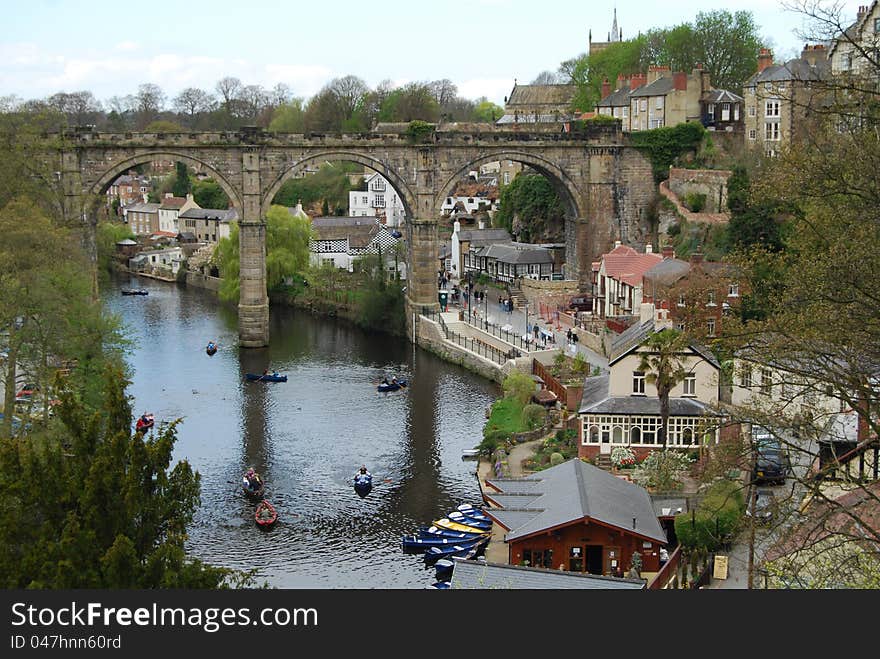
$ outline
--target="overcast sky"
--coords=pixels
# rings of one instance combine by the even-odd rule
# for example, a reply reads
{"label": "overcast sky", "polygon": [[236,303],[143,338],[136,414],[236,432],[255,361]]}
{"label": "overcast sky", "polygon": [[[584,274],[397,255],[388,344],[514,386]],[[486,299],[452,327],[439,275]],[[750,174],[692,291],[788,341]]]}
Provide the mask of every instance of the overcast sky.
{"label": "overcast sky", "polygon": [[[751,10],[763,36],[769,40],[777,57],[795,57],[804,43],[793,32],[802,26],[801,16],[786,10],[778,0],[732,0],[719,6],[691,0],[669,2],[625,0],[562,0],[544,3],[533,0],[382,0],[352,2],[348,0],[211,0],[201,3],[160,0],[139,3],[102,0],[0,0],[0,96],[15,95],[24,99],[43,98],[58,91],[91,90],[99,100],[134,93],[140,83],[157,83],[170,98],[189,85],[212,91],[217,80],[228,75],[269,88],[281,81],[306,100],[334,77],[356,75],[372,88],[386,78],[398,84],[447,78],[457,85],[460,96],[472,99],[484,96],[501,105],[515,82],[527,83],[544,70],[556,70],[561,62],[586,51],[588,29],[597,42],[607,38],[615,6],[624,39],[650,29],[692,21],[699,11],[721,6],[729,10]],[[841,1],[847,16],[854,18],[858,6],[870,0]]]}

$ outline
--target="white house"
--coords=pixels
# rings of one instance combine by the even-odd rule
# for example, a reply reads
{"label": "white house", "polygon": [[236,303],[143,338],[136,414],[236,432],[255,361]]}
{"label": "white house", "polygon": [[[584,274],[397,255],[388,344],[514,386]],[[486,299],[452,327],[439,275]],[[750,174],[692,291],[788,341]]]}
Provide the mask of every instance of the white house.
{"label": "white house", "polygon": [[381,174],[375,172],[365,176],[367,191],[349,191],[349,217],[376,217],[384,224],[395,227],[403,226],[405,219],[404,205],[396,192]]}
{"label": "white house", "polygon": [[843,74],[861,74],[868,73],[876,66],[870,64],[863,53],[872,54],[875,64],[880,45],[880,0],[875,0],[869,5],[862,6],[858,8],[856,20],[832,44],[829,53],[829,57],[831,64],[831,70],[834,75]]}
{"label": "white house", "polygon": [[[645,305],[650,317],[619,335],[612,345],[608,374],[585,379],[583,397],[578,412],[580,423],[580,438],[579,457],[592,458],[599,454],[610,454],[613,446],[628,446],[643,455],[662,447],[658,435],[661,425],[660,402],[655,385],[648,382],[648,375],[641,367],[642,354],[649,350],[643,344],[653,333],[670,326],[665,310],[654,311],[653,305]],[[722,416],[718,411],[720,363],[708,349],[691,341],[678,358],[688,374],[670,393],[666,447],[692,450],[703,444],[713,444],[718,442]]]}
{"label": "white house", "polygon": [[645,273],[663,260],[662,255],[653,253],[650,243],[646,247],[646,251],[641,253],[626,245],[622,245],[620,241],[616,241],[612,251],[602,255],[599,266],[597,283],[598,291],[598,306],[600,317],[610,317],[639,315],[643,296],[643,278]]}
{"label": "white house", "polygon": [[381,253],[388,269],[393,272],[396,266],[402,280],[406,278],[406,268],[405,259],[399,253],[395,258],[395,253],[402,240],[401,232],[378,222],[375,218],[351,217],[321,217],[312,219],[312,225],[318,238],[310,242],[310,262],[314,265],[326,264],[353,272],[355,261],[367,254],[376,254]]}
{"label": "white house", "polygon": [[129,260],[129,270],[167,277],[176,277],[181,266],[185,261],[185,256],[181,247],[172,247],[163,249],[145,250]]}
{"label": "white house", "polygon": [[180,232],[178,224],[178,218],[180,214],[192,208],[200,208],[193,198],[193,194],[187,194],[186,197],[176,197],[171,193],[166,193],[160,204],[158,213],[159,227],[159,231],[167,232],[176,234]]}

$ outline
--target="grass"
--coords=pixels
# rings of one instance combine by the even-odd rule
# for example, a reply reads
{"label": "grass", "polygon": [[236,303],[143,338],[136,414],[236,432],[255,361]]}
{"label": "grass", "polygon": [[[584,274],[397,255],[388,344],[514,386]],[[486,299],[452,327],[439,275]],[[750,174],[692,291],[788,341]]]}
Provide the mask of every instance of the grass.
{"label": "grass", "polygon": [[486,425],[485,432],[496,431],[501,431],[509,434],[527,431],[527,429],[522,422],[522,413],[523,407],[515,398],[506,397],[496,401],[492,406],[489,419]]}

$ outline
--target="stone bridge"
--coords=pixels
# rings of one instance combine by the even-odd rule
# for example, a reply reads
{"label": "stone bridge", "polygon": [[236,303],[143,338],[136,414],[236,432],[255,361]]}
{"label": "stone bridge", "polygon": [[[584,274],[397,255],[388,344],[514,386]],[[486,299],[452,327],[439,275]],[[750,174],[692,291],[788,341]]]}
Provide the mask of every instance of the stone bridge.
{"label": "stone bridge", "polygon": [[619,239],[634,245],[644,244],[649,231],[646,209],[655,192],[649,160],[625,143],[618,123],[594,125],[579,133],[499,129],[487,123],[467,130],[439,127],[416,141],[405,134],[280,134],[249,127],[236,132],[164,133],[100,133],[84,127],[58,135],[53,143],[60,152],[66,217],[84,219],[87,234],[94,232],[98,199],[118,176],[136,165],[162,159],[182,162],[216,180],[240,213],[240,275],[239,334],[242,347],[268,346],[268,299],[266,285],[265,215],[282,184],[309,166],[326,161],[353,161],[381,173],[395,189],[405,206],[408,272],[406,296],[408,324],[416,307],[437,306],[436,275],[439,265],[438,223],[441,205],[459,179],[486,162],[504,160],[519,162],[543,174],[555,188],[565,207],[566,267],[569,278],[576,276],[582,290],[589,290],[592,261]]}

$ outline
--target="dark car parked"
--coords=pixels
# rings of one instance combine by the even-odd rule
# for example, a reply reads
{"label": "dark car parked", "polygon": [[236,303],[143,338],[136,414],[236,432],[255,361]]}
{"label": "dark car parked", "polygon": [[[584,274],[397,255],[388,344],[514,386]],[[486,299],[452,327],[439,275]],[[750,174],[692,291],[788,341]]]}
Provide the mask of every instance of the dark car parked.
{"label": "dark car parked", "polygon": [[589,312],[593,310],[593,298],[590,296],[576,296],[570,300],[568,309],[580,312]]}
{"label": "dark car parked", "polygon": [[784,484],[790,467],[789,460],[778,439],[772,436],[770,432],[763,428],[755,426],[752,431],[753,447],[756,453],[752,476],[752,482],[757,483],[769,483]]}

